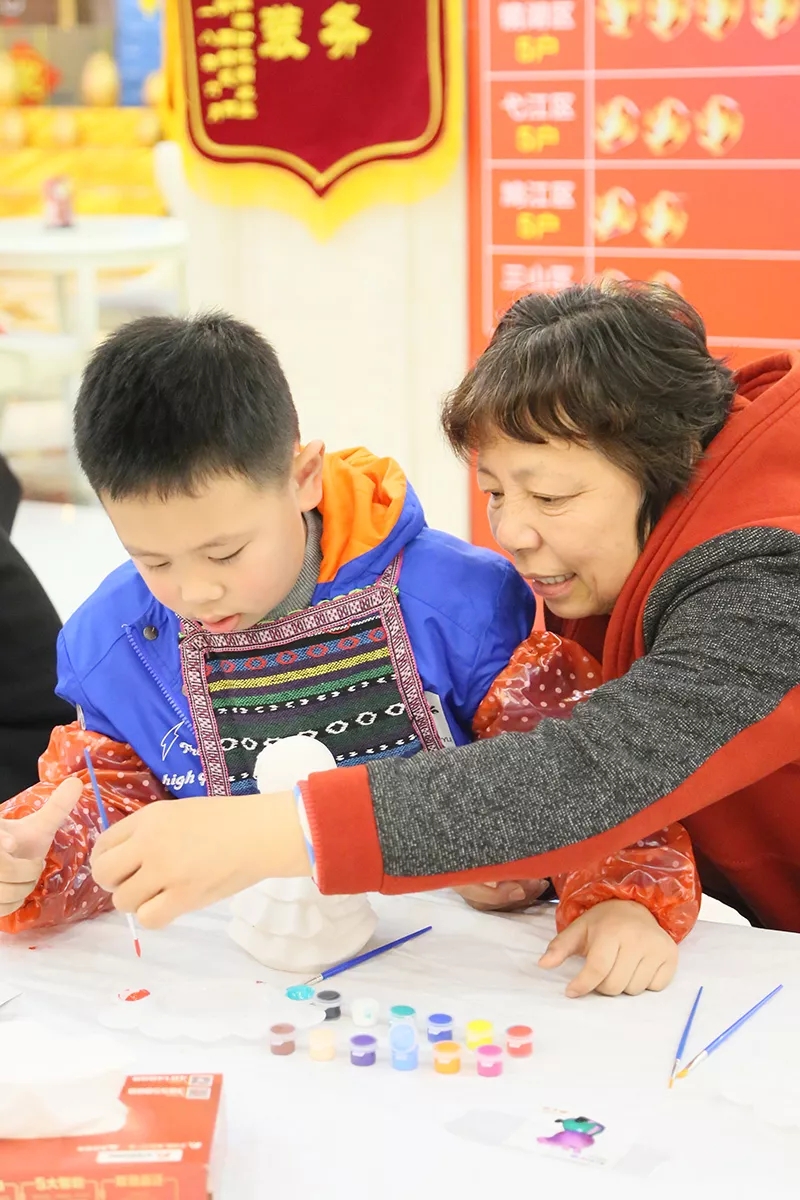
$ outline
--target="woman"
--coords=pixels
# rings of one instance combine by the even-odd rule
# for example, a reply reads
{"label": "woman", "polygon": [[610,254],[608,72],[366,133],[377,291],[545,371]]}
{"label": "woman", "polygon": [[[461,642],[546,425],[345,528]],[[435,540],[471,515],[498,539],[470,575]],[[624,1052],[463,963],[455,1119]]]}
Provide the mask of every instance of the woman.
{"label": "woman", "polygon": [[492,342],[445,406],[444,426],[458,453],[476,453],[494,535],[547,606],[548,622],[602,661],[602,685],[565,721],[543,720],[534,731],[411,758],[312,776],[301,797],[236,797],[226,803],[224,820],[213,798],[150,805],[100,838],[93,865],[97,881],[153,927],[269,876],[314,873],[323,892],[400,892],[500,880],[527,881],[574,869],[680,820],[692,835],[705,887],[765,926],[800,931],[800,604],[800,356],[780,354],[734,373],[710,355],[701,318],[682,298],[663,288],[614,284],[522,298],[501,320]]}

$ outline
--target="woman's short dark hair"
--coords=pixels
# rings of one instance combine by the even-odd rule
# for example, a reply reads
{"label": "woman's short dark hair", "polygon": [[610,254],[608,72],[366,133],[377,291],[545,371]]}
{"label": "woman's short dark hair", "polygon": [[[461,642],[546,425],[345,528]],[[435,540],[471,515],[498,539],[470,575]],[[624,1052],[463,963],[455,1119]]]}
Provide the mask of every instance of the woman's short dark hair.
{"label": "woman's short dark hair", "polygon": [[641,545],[673,496],[685,490],[700,456],[725,423],[736,389],[734,371],[709,353],[703,319],[679,294],[662,285],[605,281],[572,287],[553,295],[529,294],[519,300],[503,316],[487,349],[444,404],[443,427],[452,446],[464,458],[495,433],[523,442],[540,443],[557,438],[593,446],[637,479],[644,493],[637,526]]}

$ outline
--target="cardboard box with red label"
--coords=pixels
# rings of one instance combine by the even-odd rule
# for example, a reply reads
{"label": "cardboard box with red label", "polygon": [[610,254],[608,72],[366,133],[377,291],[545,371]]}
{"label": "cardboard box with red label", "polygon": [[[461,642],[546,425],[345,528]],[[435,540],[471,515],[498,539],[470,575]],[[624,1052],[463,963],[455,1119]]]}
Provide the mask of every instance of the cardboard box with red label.
{"label": "cardboard box with red label", "polygon": [[214,1177],[220,1155],[220,1105],[222,1075],[189,1075],[133,1076],[128,1078],[119,1097],[129,1111],[123,1129],[104,1135],[30,1140],[0,1140],[0,1200],[207,1200],[214,1195]]}

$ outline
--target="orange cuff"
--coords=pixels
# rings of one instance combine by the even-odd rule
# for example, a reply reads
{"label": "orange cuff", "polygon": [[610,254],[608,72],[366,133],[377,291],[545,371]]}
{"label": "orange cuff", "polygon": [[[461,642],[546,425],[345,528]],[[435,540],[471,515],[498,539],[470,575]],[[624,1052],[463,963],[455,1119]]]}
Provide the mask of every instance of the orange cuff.
{"label": "orange cuff", "polygon": [[369,891],[380,891],[384,883],[383,860],[374,813],[367,769],[361,765],[313,774],[300,786],[307,822],[316,860],[315,879],[322,894],[356,894]]}

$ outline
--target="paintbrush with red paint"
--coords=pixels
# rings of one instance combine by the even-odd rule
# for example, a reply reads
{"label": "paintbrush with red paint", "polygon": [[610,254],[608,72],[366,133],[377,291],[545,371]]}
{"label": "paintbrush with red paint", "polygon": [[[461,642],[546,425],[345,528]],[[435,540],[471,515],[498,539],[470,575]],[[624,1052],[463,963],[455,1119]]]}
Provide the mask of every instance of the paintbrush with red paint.
{"label": "paintbrush with red paint", "polygon": [[[94,794],[99,815],[102,829],[107,830],[110,824],[108,816],[96,776],[89,749],[85,747],[84,756]],[[140,942],[133,914],[127,913],[126,918],[132,936],[135,952],[138,958],[142,955]]]}

